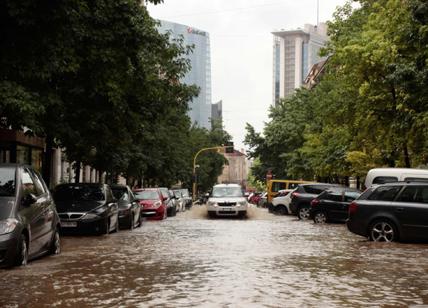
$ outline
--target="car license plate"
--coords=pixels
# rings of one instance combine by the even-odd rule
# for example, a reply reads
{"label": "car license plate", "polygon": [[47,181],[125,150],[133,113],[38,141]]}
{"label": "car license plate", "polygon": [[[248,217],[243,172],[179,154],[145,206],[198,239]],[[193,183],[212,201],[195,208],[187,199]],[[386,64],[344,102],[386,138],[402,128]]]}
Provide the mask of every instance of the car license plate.
{"label": "car license plate", "polygon": [[229,212],[231,212],[235,210],[232,208],[223,208],[222,211]]}
{"label": "car license plate", "polygon": [[61,222],[61,227],[77,227],[77,222]]}

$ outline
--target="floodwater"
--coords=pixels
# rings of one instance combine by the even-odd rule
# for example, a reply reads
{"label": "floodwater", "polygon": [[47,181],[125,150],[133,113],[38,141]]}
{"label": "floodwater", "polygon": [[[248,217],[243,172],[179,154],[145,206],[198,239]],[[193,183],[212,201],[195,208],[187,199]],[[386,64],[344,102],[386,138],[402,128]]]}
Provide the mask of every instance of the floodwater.
{"label": "floodwater", "polygon": [[46,257],[30,262],[28,266],[0,271],[0,307],[408,307],[428,307],[428,244],[372,243],[347,231],[345,225],[315,225],[311,222],[298,221],[295,217],[270,215],[265,209],[252,208],[249,219],[206,219],[204,207],[198,207],[161,222],[146,222],[142,228],[104,236],[62,237],[62,251],[60,255]]}

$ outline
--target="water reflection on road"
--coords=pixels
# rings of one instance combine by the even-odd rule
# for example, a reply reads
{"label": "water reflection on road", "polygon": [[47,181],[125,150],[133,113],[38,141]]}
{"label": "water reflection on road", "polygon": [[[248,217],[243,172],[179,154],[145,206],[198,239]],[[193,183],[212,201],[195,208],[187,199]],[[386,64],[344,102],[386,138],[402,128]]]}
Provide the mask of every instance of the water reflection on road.
{"label": "water reflection on road", "polygon": [[0,271],[0,306],[39,307],[47,306],[152,307],[279,307],[324,306],[328,307],[383,306],[407,306],[428,304],[428,244],[387,244],[371,243],[360,237],[350,234],[343,225],[315,225],[310,222],[302,222],[293,217],[274,216],[261,209],[253,209],[248,220],[224,219],[207,219],[203,208],[199,207],[162,222],[146,222],[144,226],[131,232],[123,231],[107,236],[63,237],[63,251],[61,255],[43,258],[32,262],[26,267]]}

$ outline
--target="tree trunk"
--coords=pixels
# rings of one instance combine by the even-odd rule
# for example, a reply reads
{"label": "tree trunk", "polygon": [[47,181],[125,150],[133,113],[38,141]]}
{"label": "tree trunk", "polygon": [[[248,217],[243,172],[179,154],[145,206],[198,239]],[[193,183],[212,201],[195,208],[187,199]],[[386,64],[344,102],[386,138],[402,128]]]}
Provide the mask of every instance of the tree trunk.
{"label": "tree trunk", "polygon": [[43,178],[47,186],[51,188],[50,184],[51,184],[52,165],[53,151],[53,137],[49,135],[47,135],[45,140],[46,144],[46,149],[44,153],[42,170]]}
{"label": "tree trunk", "polygon": [[409,154],[407,144],[405,141],[403,144],[403,148],[404,160],[406,168],[410,168],[411,167],[411,163]]}
{"label": "tree trunk", "polygon": [[80,183],[80,179],[81,167],[81,163],[79,162],[75,162],[75,183]]}

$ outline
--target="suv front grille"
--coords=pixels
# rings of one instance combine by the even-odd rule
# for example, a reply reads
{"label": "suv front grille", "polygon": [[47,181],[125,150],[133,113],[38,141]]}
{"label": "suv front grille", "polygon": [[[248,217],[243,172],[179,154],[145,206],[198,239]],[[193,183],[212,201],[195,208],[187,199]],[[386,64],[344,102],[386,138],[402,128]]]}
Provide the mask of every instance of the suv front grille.
{"label": "suv front grille", "polygon": [[218,207],[219,206],[229,207],[236,206],[236,202],[221,202],[223,203],[218,203]]}
{"label": "suv front grille", "polygon": [[60,213],[58,214],[60,218],[60,219],[65,220],[76,220],[81,218],[81,217],[85,215],[82,213]]}

